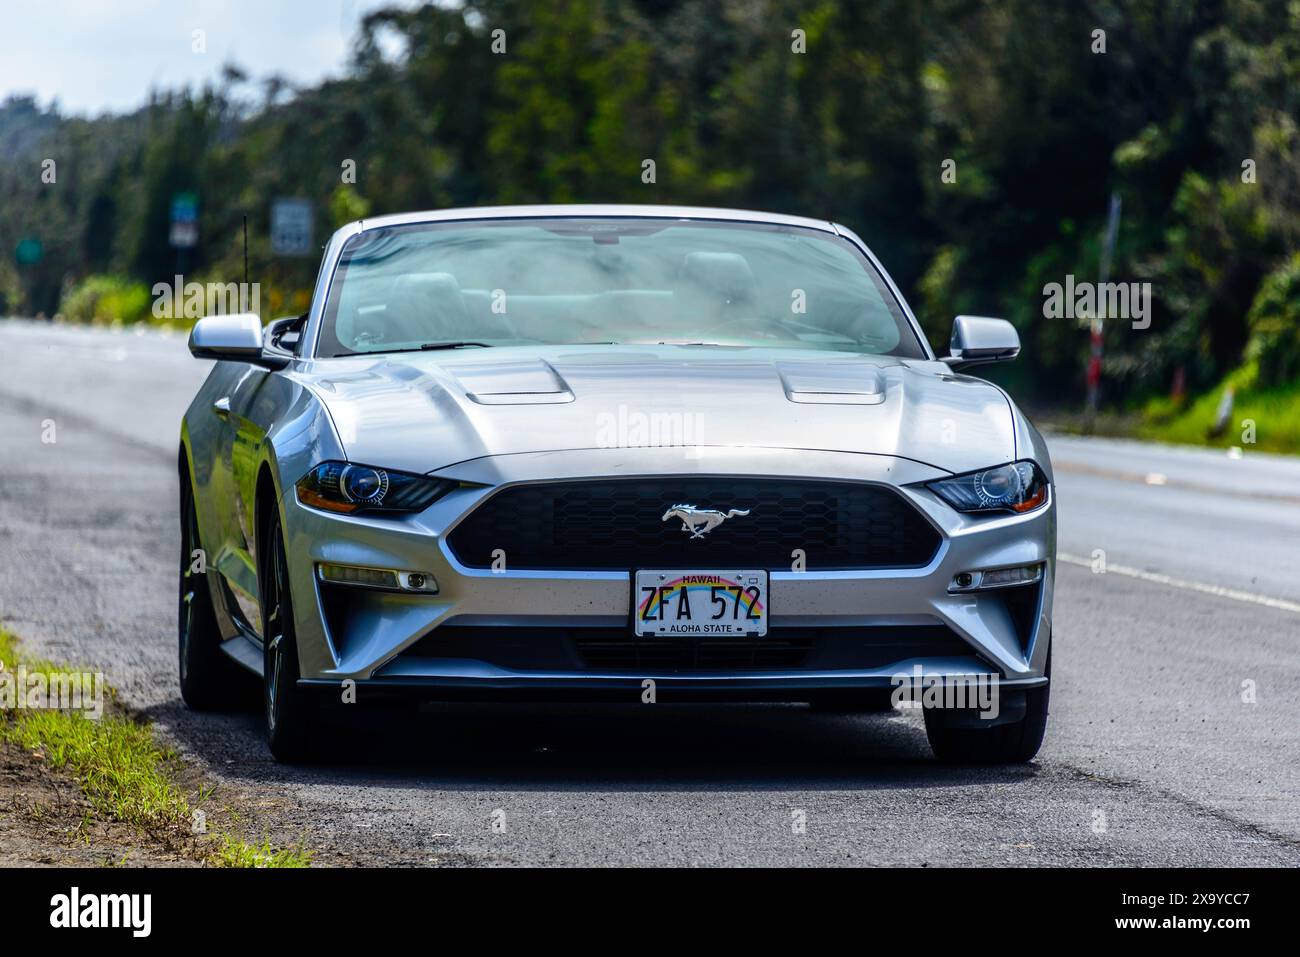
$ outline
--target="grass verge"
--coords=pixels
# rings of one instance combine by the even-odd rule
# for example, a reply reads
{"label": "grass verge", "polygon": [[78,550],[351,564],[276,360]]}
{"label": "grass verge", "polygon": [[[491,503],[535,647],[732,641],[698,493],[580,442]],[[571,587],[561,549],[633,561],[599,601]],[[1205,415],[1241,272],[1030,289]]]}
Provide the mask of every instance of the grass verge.
{"label": "grass verge", "polygon": [[[1259,387],[1255,367],[1248,363],[1229,374],[1214,388],[1196,397],[1176,400],[1164,397],[1150,399],[1142,405],[1122,410],[1107,409],[1090,418],[1077,411],[1058,408],[1030,409],[1031,416],[1043,429],[1067,434],[1130,438],[1227,450],[1231,448],[1295,455],[1300,453],[1300,381],[1271,388]],[[1232,407],[1223,429],[1215,429],[1224,395],[1230,387],[1233,391]]]}
{"label": "grass verge", "polygon": [[[1256,386],[1254,369],[1248,365],[1229,374],[1218,387],[1180,406],[1165,400],[1153,400],[1145,409],[1142,423],[1137,428],[1138,437],[1161,441],[1224,448],[1235,446],[1261,451],[1300,454],[1300,382],[1267,389]],[[1235,392],[1227,427],[1219,437],[1212,434],[1224,393],[1230,387]]]}
{"label": "grass verge", "polygon": [[[150,725],[129,715],[116,702],[115,692],[106,688],[104,713],[98,721],[78,712],[44,709],[0,708],[0,741],[10,742],[38,756],[52,768],[72,773],[96,815],[129,825],[158,845],[213,866],[250,867],[302,867],[310,865],[311,853],[300,847],[274,849],[268,842],[248,843],[237,835],[214,828],[194,833],[193,821],[207,819],[211,787],[200,786],[193,803],[178,782],[185,767],[178,755],[158,742]],[[14,636],[0,628],[0,661],[12,673],[21,665],[30,673],[69,674],[72,670],[21,655]]]}

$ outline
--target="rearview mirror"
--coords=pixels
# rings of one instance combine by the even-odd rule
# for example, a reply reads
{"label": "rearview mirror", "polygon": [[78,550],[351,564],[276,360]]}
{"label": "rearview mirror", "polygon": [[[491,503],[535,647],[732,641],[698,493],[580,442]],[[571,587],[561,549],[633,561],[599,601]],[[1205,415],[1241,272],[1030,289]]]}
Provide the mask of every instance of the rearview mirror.
{"label": "rearview mirror", "polygon": [[950,343],[950,356],[941,359],[956,371],[980,364],[1014,359],[1020,352],[1020,340],[1015,327],[1009,322],[999,318],[959,315],[954,320]]}
{"label": "rearview mirror", "polygon": [[265,352],[263,345],[263,331],[260,319],[255,313],[208,316],[197,321],[191,332],[188,343],[191,354],[198,358],[230,361],[245,362],[271,369],[283,368],[291,360],[287,357]]}

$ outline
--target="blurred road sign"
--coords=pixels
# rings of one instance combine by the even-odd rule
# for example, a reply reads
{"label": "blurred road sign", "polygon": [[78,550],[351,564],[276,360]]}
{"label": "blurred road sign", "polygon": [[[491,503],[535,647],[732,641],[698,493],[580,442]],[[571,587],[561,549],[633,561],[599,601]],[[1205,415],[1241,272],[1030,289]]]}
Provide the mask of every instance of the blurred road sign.
{"label": "blurred road sign", "polygon": [[43,245],[40,239],[33,237],[28,237],[21,240],[16,247],[15,256],[17,263],[25,266],[38,264],[43,257]]}
{"label": "blurred road sign", "polygon": [[314,210],[310,200],[281,198],[273,202],[271,213],[271,246],[273,255],[290,256],[304,256],[313,254]]}
{"label": "blurred road sign", "polygon": [[198,244],[198,196],[192,192],[174,193],[171,205],[170,245],[177,248],[192,248]]}

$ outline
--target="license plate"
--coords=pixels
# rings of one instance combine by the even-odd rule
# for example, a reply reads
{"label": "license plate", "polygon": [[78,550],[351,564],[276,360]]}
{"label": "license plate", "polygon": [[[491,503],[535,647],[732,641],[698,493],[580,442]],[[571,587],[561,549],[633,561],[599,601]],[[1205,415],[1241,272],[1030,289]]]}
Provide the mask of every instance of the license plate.
{"label": "license plate", "polygon": [[635,574],[634,627],[636,635],[690,637],[766,635],[768,626],[768,573],[764,570],[730,572],[724,571],[637,570]]}

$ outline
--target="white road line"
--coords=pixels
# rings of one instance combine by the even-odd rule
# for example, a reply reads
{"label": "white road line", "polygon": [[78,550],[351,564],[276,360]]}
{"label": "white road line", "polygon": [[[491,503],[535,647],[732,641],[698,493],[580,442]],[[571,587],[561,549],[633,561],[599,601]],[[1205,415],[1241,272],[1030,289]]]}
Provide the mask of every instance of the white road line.
{"label": "white road line", "polygon": [[[1105,566],[1105,574],[1113,573],[1150,582],[1268,607],[1300,614],[1300,603],[1225,587],[1178,578],[1118,564],[1107,562]],[[1065,553],[1058,553],[1058,561],[1089,568],[1093,567],[1093,560]]]}

